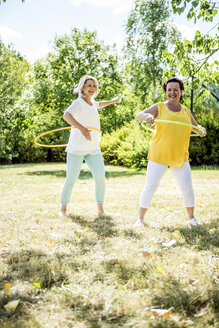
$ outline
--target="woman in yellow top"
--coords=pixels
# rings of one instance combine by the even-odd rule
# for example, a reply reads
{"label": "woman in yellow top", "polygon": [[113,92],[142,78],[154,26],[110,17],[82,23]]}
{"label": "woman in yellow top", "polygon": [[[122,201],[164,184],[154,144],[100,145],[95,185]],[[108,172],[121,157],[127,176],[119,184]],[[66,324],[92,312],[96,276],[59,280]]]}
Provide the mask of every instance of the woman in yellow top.
{"label": "woman in yellow top", "polygon": [[[194,216],[194,194],[192,185],[191,172],[189,161],[189,152],[188,152],[191,130],[203,138],[206,134],[205,128],[201,127],[202,131],[187,126],[160,122],[155,122],[156,130],[151,143],[148,155],[148,160],[146,183],[140,198],[140,209],[139,218],[134,225],[139,226],[144,224],[143,220],[152,200],[152,198],[168,166],[170,166],[179,185],[183,195],[184,205],[186,208],[190,224],[195,226],[200,224]],[[149,124],[153,124],[155,118],[158,120],[165,120],[181,122],[194,125],[200,128],[188,108],[180,104],[184,88],[183,81],[173,76],[163,84],[163,88],[166,94],[167,101],[162,103],[157,103],[136,115],[136,119],[140,121],[144,120]]]}

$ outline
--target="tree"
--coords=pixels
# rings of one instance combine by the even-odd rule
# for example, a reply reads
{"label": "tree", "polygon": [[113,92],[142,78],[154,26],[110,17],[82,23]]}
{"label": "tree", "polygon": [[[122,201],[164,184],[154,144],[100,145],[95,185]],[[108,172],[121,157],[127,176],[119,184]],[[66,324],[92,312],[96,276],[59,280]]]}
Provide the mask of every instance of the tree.
{"label": "tree", "polygon": [[180,14],[184,12],[185,10],[189,10],[187,16],[188,20],[194,18],[194,19],[196,23],[196,20],[201,18],[206,21],[208,22],[212,22],[214,17],[217,15],[218,11],[218,4],[217,6],[218,1],[197,0],[171,0],[171,4],[173,9],[173,12],[176,13]]}
{"label": "tree", "polygon": [[199,85],[211,81],[217,84],[219,83],[218,66],[219,62],[216,60],[214,60],[209,63],[209,60],[218,50],[219,43],[217,38],[207,35],[203,35],[197,30],[193,41],[186,40],[183,42],[176,42],[174,51],[171,53],[167,51],[163,51],[163,57],[171,67],[164,72],[164,76],[167,77],[171,76],[173,71],[176,71],[186,79],[192,78],[192,87],[195,88]]}
{"label": "tree", "polygon": [[[192,138],[191,142],[190,151],[192,161],[197,165],[204,164],[218,164],[218,158],[218,106],[216,100],[210,95],[210,91],[207,91],[202,87],[207,85],[209,90],[213,89],[218,92],[218,87],[216,90],[216,85],[219,85],[219,77],[218,66],[219,62],[214,58],[219,48],[219,41],[217,32],[214,36],[200,34],[197,30],[193,41],[185,40],[181,42],[177,42],[172,52],[164,51],[163,55],[167,63],[170,65],[169,70],[165,70],[164,75],[167,78],[173,75],[176,71],[183,76],[186,83],[187,83],[184,101],[187,107],[193,108],[193,95],[195,102],[194,110],[197,121],[207,129],[207,136],[204,138]],[[186,9],[186,3],[190,4],[188,15],[188,19],[194,18],[195,20],[203,18],[208,23],[212,22],[217,12],[213,1],[196,1],[172,0],[172,4],[174,12],[181,13]],[[209,28],[209,32],[217,28],[217,24]],[[190,96],[188,87],[191,87],[191,100]],[[179,5],[184,4],[182,7]]]}
{"label": "tree", "polygon": [[[34,101],[40,115],[50,111],[56,117],[55,121],[47,121],[47,128],[51,129],[60,125],[66,124],[62,119],[63,112],[77,96],[73,94],[73,89],[83,75],[89,74],[94,76],[98,79],[100,86],[100,92],[97,99],[110,99],[121,92],[123,83],[119,69],[118,61],[118,57],[114,50],[108,46],[104,46],[103,42],[97,40],[96,33],[85,30],[82,32],[75,28],[69,35],[64,35],[60,37],[56,37],[54,43],[54,51],[48,54],[46,60],[36,62],[34,66],[35,80],[34,91]],[[104,113],[100,113],[102,121],[102,127],[103,131],[111,131],[115,114],[115,106],[110,106]]]}
{"label": "tree", "polygon": [[170,9],[166,0],[150,0],[146,1],[142,0],[136,0],[135,5],[130,14],[126,25],[127,41],[125,49],[126,56],[129,62],[128,68],[129,68],[131,77],[130,81],[135,87],[135,92],[139,97],[140,95],[143,105],[148,97],[149,91],[152,86],[153,92],[153,100],[156,101],[157,97],[157,84],[159,85],[162,79],[163,65],[164,61],[162,57],[163,50],[170,49],[179,35],[174,27],[170,24]]}
{"label": "tree", "polygon": [[10,46],[6,47],[0,40],[0,72],[1,70],[0,79],[0,99],[1,97],[0,105],[1,147],[0,160],[2,163],[7,162],[11,160],[18,157],[17,146],[19,132],[21,128],[23,119],[25,115],[25,113],[15,108],[16,100],[20,97],[22,93],[25,88],[27,82],[25,77],[27,72],[30,71],[30,66],[26,60],[24,60],[20,54],[15,52]]}
{"label": "tree", "polygon": [[[2,46],[5,54],[0,61],[0,68],[4,75],[0,87],[4,95],[2,104],[7,108],[7,119],[4,115],[3,151],[1,155],[1,161],[6,163],[40,161],[51,160],[55,161],[64,160],[65,154],[62,148],[47,149],[35,146],[33,141],[36,136],[46,131],[67,125],[63,118],[63,112],[77,96],[73,94],[73,89],[83,75],[87,74],[95,76],[98,80],[100,87],[97,99],[110,99],[115,96],[122,93],[124,83],[115,48],[104,45],[102,41],[98,40],[96,34],[86,30],[82,32],[74,28],[69,35],[65,35],[55,38],[52,52],[48,54],[47,58],[34,63],[33,70],[19,55],[7,50]],[[110,132],[132,119],[134,115],[133,102],[128,96],[124,101],[117,105],[108,106],[104,111],[100,111],[101,127],[102,132]],[[66,143],[69,131],[65,134],[52,134],[41,141],[46,143],[61,144]],[[7,84],[11,86],[11,90],[6,89]]]}
{"label": "tree", "polygon": [[[20,162],[43,161],[57,161],[64,160],[65,154],[62,148],[46,148],[36,147],[33,143],[34,138],[43,132],[67,125],[63,118],[64,111],[78,95],[73,95],[73,89],[83,75],[88,74],[97,77],[100,85],[100,92],[97,99],[110,99],[116,95],[121,93],[123,83],[118,63],[118,58],[114,49],[104,45],[103,42],[97,40],[96,33],[89,32],[85,30],[82,32],[75,28],[69,35],[65,35],[55,38],[52,52],[48,54],[47,58],[34,63],[33,69],[28,76],[29,82],[25,87],[23,92],[17,97],[13,108],[20,113],[25,113],[20,129],[20,134],[17,138],[16,154]],[[115,129],[115,124],[118,124],[118,115],[116,106],[112,105],[105,110],[100,112],[101,124],[101,128],[103,132],[109,132]],[[62,144],[67,142],[69,133],[69,129],[67,132],[52,134],[42,140],[43,143],[54,144]],[[121,115],[120,120],[127,121],[129,116]],[[10,160],[15,161],[13,153]]]}
{"label": "tree", "polygon": [[[191,87],[195,89],[199,86],[210,81],[216,84],[219,84],[219,79],[218,66],[219,62],[215,59],[213,59],[215,54],[219,51],[219,40],[217,32],[214,37],[207,34],[201,34],[201,32],[197,30],[194,38],[192,41],[186,40],[176,42],[174,50],[172,52],[166,51],[163,52],[163,57],[170,66],[170,69],[164,72],[164,77],[169,77],[176,71],[187,79],[191,80]],[[192,1],[190,11],[194,13],[189,15],[189,19],[192,17],[202,18],[209,22],[213,21],[213,17],[216,13],[216,9],[212,9],[213,5],[211,2],[202,0],[200,4],[199,10],[196,14],[197,1]],[[171,1],[175,12],[182,13],[185,9],[186,0],[183,7],[177,7],[183,2],[182,1]],[[217,27],[217,24],[209,30],[209,32]],[[207,9],[204,10],[204,3]],[[211,7],[211,17],[209,13]]]}

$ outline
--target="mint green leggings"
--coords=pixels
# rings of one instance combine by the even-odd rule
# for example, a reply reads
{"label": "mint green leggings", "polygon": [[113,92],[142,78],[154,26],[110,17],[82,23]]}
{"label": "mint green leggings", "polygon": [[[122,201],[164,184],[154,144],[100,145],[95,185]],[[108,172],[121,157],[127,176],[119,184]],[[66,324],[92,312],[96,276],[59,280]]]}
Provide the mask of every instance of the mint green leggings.
{"label": "mint green leggings", "polygon": [[103,158],[101,153],[93,155],[87,154],[89,155],[78,155],[67,153],[67,167],[66,180],[62,191],[61,200],[61,205],[66,205],[69,203],[73,188],[80,173],[81,167],[84,159],[85,160],[90,170],[95,181],[95,194],[97,203],[104,203],[105,187],[105,171]]}

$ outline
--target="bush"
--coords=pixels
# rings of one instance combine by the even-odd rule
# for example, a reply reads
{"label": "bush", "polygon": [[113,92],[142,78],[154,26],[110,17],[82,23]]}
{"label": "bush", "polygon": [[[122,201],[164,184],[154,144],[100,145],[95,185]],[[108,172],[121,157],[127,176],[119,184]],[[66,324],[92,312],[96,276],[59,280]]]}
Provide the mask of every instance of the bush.
{"label": "bush", "polygon": [[195,114],[195,118],[198,123],[206,128],[207,133],[206,137],[202,138],[198,137],[191,138],[190,147],[190,157],[192,165],[219,165],[219,142],[218,138],[219,132],[219,111],[211,111],[207,113],[200,112]]}
{"label": "bush", "polygon": [[116,165],[121,165],[127,167],[146,167],[147,163],[147,156],[149,148],[151,137],[151,132],[144,130],[136,121],[132,121],[132,122],[112,133],[103,135],[101,141],[101,145],[102,153],[106,163]]}

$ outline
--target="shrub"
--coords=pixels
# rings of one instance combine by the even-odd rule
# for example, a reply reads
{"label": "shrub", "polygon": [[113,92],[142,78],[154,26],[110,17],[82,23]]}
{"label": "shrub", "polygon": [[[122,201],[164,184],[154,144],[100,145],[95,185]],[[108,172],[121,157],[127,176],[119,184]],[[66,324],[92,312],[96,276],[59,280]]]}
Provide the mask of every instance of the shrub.
{"label": "shrub", "polygon": [[110,134],[106,134],[102,136],[101,145],[102,153],[106,163],[116,165],[121,165],[127,167],[146,167],[147,163],[147,155],[150,143],[151,137],[151,132],[144,130],[136,121],[132,121],[132,122],[114,132]]}
{"label": "shrub", "polygon": [[190,147],[190,157],[192,165],[219,165],[219,142],[218,138],[219,132],[219,111],[211,111],[207,113],[201,112],[195,114],[195,118],[198,123],[206,128],[207,133],[206,137],[202,138],[199,137],[191,138]]}

